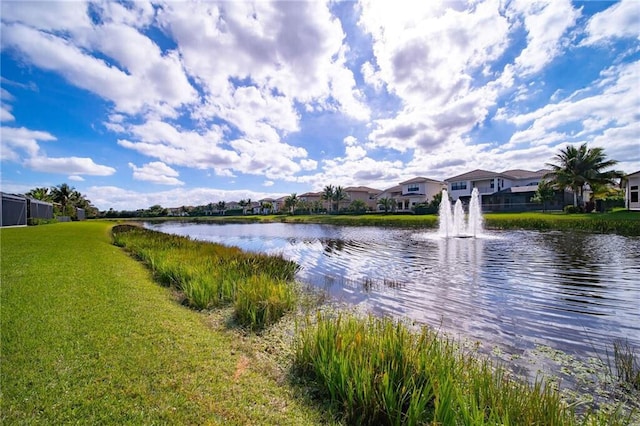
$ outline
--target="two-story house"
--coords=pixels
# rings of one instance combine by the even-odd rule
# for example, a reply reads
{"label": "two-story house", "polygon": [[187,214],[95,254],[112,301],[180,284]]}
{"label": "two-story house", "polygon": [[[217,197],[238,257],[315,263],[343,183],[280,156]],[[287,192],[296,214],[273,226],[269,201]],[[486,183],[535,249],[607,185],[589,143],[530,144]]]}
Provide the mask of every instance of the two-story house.
{"label": "two-story house", "polygon": [[[468,202],[474,188],[478,189],[483,210],[488,211],[521,211],[538,209],[540,206],[531,201],[537,190],[539,184],[550,171],[546,170],[531,171],[519,169],[508,170],[503,172],[495,172],[477,169],[460,175],[445,179],[449,195],[454,202],[459,199],[464,203]],[[549,209],[561,209],[567,204],[571,203],[570,195],[565,191],[561,191],[548,204]]]}
{"label": "two-story house", "polygon": [[348,203],[358,200],[363,201],[369,210],[377,210],[377,196],[382,192],[381,190],[368,187],[364,186],[359,186],[357,187],[348,187],[344,189],[347,196]]}
{"label": "two-story house", "polygon": [[[409,180],[402,182],[398,185],[387,189],[378,194],[377,199],[390,198],[394,200],[396,205],[395,210],[399,212],[411,212],[417,205],[431,202],[435,195],[439,194],[447,187],[445,182],[435,180],[424,177],[416,177]],[[379,206],[377,210],[383,210]]]}

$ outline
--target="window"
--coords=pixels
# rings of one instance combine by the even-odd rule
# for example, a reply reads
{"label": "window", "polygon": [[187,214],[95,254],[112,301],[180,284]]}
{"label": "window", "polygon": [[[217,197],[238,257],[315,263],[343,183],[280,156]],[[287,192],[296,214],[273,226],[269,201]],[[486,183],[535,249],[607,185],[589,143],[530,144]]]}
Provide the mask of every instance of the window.
{"label": "window", "polygon": [[490,188],[493,189],[494,189],[495,185],[494,180],[491,180],[490,184]]}
{"label": "window", "polygon": [[630,194],[630,201],[634,203],[637,203],[639,200],[639,192],[637,191],[632,191]]}
{"label": "window", "polygon": [[419,191],[419,186],[417,185],[412,185],[407,188],[407,192],[415,192]]}
{"label": "window", "polygon": [[467,188],[467,183],[465,182],[453,182],[451,187],[452,191],[459,190],[466,190]]}

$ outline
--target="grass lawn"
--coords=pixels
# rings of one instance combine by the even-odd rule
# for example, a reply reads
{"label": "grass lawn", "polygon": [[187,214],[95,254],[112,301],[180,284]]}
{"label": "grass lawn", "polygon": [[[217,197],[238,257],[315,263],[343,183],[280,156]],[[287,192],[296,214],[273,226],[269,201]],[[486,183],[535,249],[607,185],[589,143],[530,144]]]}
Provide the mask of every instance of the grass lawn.
{"label": "grass lawn", "polygon": [[264,356],[237,331],[211,326],[209,317],[177,304],[168,289],[155,284],[147,268],[111,243],[109,231],[112,224],[104,222],[58,223],[57,224],[1,230],[0,357],[0,424],[112,423],[117,424],[317,424],[326,420],[322,411],[299,398],[270,358]]}

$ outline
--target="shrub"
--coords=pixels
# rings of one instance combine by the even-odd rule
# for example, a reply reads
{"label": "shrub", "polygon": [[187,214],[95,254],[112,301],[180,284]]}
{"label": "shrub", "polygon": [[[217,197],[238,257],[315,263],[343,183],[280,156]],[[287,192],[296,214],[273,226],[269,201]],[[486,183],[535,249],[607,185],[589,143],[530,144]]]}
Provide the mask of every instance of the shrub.
{"label": "shrub", "polygon": [[568,205],[564,207],[564,211],[565,213],[570,214],[581,213],[582,211],[583,210],[579,207],[571,205]]}

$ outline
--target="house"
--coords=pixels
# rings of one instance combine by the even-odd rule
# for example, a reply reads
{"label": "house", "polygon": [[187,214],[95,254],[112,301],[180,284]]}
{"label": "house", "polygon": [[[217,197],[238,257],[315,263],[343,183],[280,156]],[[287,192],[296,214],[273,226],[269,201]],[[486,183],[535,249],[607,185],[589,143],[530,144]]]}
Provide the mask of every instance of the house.
{"label": "house", "polygon": [[[0,227],[9,226],[26,226],[29,220],[40,219],[53,219],[54,215],[53,204],[22,195],[2,193],[0,193]],[[77,218],[80,220],[84,219],[84,209],[77,209],[83,211],[78,213]]]}
{"label": "house", "polygon": [[[402,182],[398,185],[387,189],[378,194],[377,200],[384,198],[390,198],[394,200],[396,205],[395,210],[399,212],[411,212],[417,205],[431,202],[436,195],[442,192],[446,187],[445,182],[435,180],[424,177],[416,177],[409,180]],[[377,210],[383,210],[379,206]]]}
{"label": "house", "polygon": [[364,186],[360,186],[356,187],[348,187],[343,190],[347,196],[348,203],[358,200],[363,201],[367,207],[368,210],[376,210],[377,206],[377,196],[382,192],[381,190],[368,187]]}
{"label": "house", "polygon": [[277,207],[276,200],[272,198],[265,198],[259,200],[260,208],[260,213],[263,214],[272,214],[278,212]]}
{"label": "house", "polygon": [[[531,171],[519,169],[508,170],[503,172],[495,172],[477,169],[460,175],[445,179],[449,195],[454,202],[459,199],[464,203],[468,202],[474,187],[478,190],[484,211],[523,211],[540,209],[540,205],[531,201],[537,190],[539,184],[550,171],[546,170]],[[554,210],[561,209],[568,204],[572,204],[572,196],[566,191],[557,193],[555,198],[547,203],[547,208]]]}
{"label": "house", "polygon": [[628,210],[640,211],[640,171],[637,171],[626,176],[625,199],[625,204]]}

